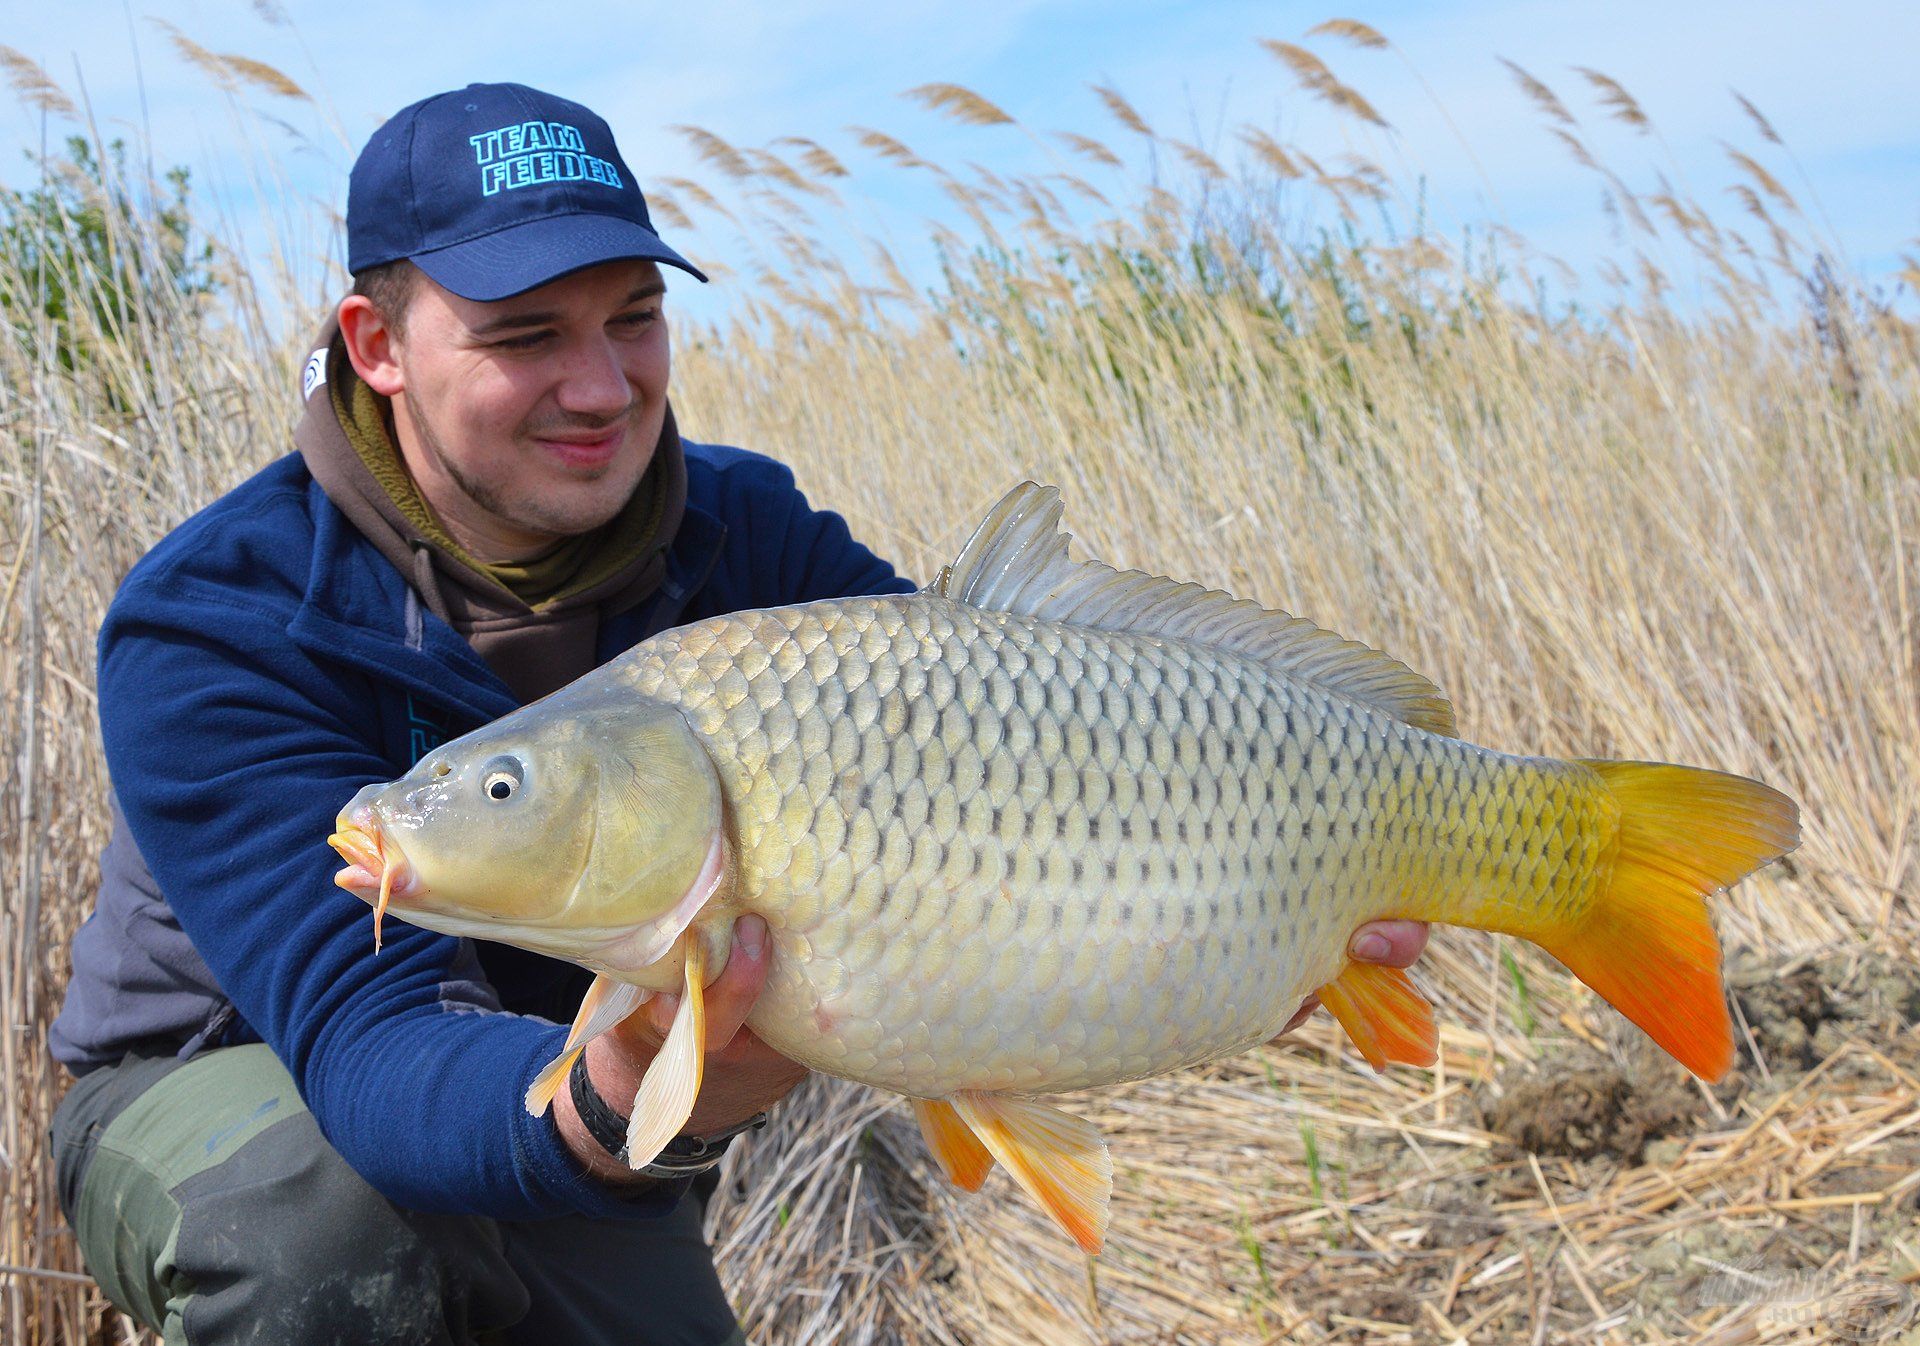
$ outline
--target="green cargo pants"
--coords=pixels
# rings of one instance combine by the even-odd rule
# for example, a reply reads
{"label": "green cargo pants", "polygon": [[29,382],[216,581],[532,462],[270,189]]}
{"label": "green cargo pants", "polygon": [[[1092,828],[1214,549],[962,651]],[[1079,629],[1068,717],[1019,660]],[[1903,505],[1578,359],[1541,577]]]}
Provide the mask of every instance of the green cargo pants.
{"label": "green cargo pants", "polygon": [[325,1141],[286,1071],[267,1047],[258,1044],[210,1051],[184,1063],[171,1056],[133,1055],[78,1080],[56,1113],[52,1129],[62,1203],[89,1268],[109,1300],[176,1346],[248,1342],[415,1346],[515,1346],[519,1343],[621,1343],[625,1346],[721,1346],[744,1342],[719,1284],[701,1228],[703,1201],[689,1195],[671,1215],[656,1220],[608,1221],[577,1217],[523,1223],[417,1212],[395,1206],[368,1186]]}

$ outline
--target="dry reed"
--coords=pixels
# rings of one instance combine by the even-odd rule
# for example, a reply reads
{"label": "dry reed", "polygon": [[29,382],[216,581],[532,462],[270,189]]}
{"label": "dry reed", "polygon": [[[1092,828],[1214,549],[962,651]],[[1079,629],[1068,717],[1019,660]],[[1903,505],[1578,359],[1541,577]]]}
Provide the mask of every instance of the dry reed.
{"label": "dry reed", "polygon": [[[1909,1296],[1918,1275],[1920,1055],[1913,962],[1920,866],[1920,642],[1914,597],[1920,505],[1920,335],[1845,277],[1797,263],[1822,252],[1762,150],[1732,150],[1768,247],[1670,185],[1642,196],[1570,134],[1576,117],[1549,87],[1508,63],[1529,99],[1653,245],[1709,276],[1711,300],[1681,308],[1652,256],[1623,252],[1604,300],[1575,314],[1541,305],[1527,281],[1551,259],[1474,254],[1411,226],[1388,248],[1288,226],[1303,201],[1341,212],[1404,186],[1365,160],[1331,171],[1304,148],[1249,130],[1249,163],[1160,139],[1117,89],[1094,92],[1146,149],[1166,143],[1201,181],[1151,181],[1101,140],[1052,133],[1101,176],[1067,181],[1083,203],[1134,202],[1078,221],[1041,177],[950,173],[877,128],[849,132],[886,170],[934,171],[975,231],[938,223],[947,286],[929,293],[873,243],[884,286],[808,231],[842,218],[775,154],[681,127],[720,182],[673,181],[674,199],[761,242],[734,270],[760,276],[725,323],[677,328],[676,411],[689,434],[767,450],[911,573],[931,576],[997,492],[1023,475],[1059,483],[1086,551],[1258,596],[1399,654],[1452,692],[1466,737],[1501,749],[1704,763],[1773,781],[1805,806],[1802,851],[1716,905],[1729,958],[1757,971],[1739,995],[1743,1068],[1720,1089],[1693,1088],[1544,956],[1485,936],[1441,932],[1420,970],[1443,1022],[1442,1060],[1430,1071],[1366,1072],[1323,1017],[1283,1047],[1074,1101],[1106,1129],[1117,1165],[1112,1249],[1089,1265],[998,1178],[976,1199],[943,1186],[895,1102],[815,1080],[730,1161],[713,1220],[723,1268],[753,1339],[768,1342],[1813,1341],[1824,1331],[1763,1291],[1716,1298],[1704,1277],[1792,1267],[1837,1294]],[[0,1336],[19,1344],[105,1340],[120,1331],[84,1278],[55,1206],[43,1128],[64,1084],[42,1045],[64,981],[66,939],[89,908],[106,790],[92,717],[92,637],[118,576],[175,522],[285,447],[312,295],[263,304],[237,265],[215,303],[157,285],[125,307],[74,305],[65,336],[90,356],[67,369],[45,324],[14,325],[0,342],[0,596],[9,800],[0,818],[1,883]],[[1564,1156],[1517,1148],[1489,1120],[1525,1089],[1592,1077],[1651,1135]],[[1269,43],[1308,88],[1370,123],[1380,115],[1303,46]],[[811,173],[851,190],[863,172],[817,139],[784,137]],[[983,125],[1000,109],[957,85],[923,85],[920,102]],[[180,47],[211,79],[271,88],[243,61]],[[115,277],[58,249],[68,293],[104,294]],[[1588,71],[1609,116],[1645,118],[1624,88]],[[52,111],[66,95],[12,62],[16,91]],[[41,293],[22,256],[0,256],[0,292]],[[1316,31],[1371,50],[1386,44],[1370,27],[1338,20]],[[1775,1014],[1778,987],[1805,983],[1815,1012]],[[153,248],[138,217],[114,221],[120,252]],[[1770,122],[1741,98],[1764,143],[1785,149]],[[1619,1131],[1611,1113],[1567,1127]]]}

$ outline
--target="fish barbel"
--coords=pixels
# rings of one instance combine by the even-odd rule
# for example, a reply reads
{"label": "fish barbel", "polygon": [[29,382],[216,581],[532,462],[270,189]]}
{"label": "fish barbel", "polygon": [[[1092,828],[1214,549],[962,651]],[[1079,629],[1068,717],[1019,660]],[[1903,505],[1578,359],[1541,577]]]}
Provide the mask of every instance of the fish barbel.
{"label": "fish barbel", "polygon": [[1306,994],[1316,991],[1372,1065],[1433,1062],[1437,1037],[1429,1006],[1402,971],[1349,960],[1348,937],[1371,919],[1406,918],[1505,932],[1540,944],[1701,1077],[1724,1075],[1733,1046],[1706,897],[1798,844],[1798,809],[1783,795],[1742,777],[1662,764],[1508,756],[1461,741],[1439,690],[1396,660],[1301,620],[1198,586],[1069,558],[1057,492],[1025,483],[1002,500],[940,580],[915,595],[847,598],[724,615],[659,634],[558,692],[426,756],[400,781],[366,787],[340,813],[333,842],[350,864],[339,884],[422,928],[504,941],[577,962],[598,973],[561,1055],[528,1088],[528,1109],[543,1112],[577,1054],[656,991],[680,991],[679,1013],[634,1102],[628,1159],[642,1166],[685,1124],[700,1083],[699,1005],[743,912],[768,921],[774,957],[747,1025],[776,1050],[811,1068],[907,1095],[946,1175],[977,1190],[996,1159],[1091,1253],[1105,1231],[1112,1167],[1095,1128],[1034,1096],[1139,1078],[1236,1053],[1276,1035]]}

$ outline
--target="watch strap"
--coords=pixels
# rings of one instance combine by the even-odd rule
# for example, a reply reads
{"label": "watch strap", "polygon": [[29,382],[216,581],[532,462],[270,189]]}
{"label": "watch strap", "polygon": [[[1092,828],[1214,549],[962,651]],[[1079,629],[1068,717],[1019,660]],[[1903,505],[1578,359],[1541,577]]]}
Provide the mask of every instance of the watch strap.
{"label": "watch strap", "polygon": [[[759,1130],[767,1124],[767,1115],[764,1111],[711,1137],[678,1136],[670,1140],[654,1160],[636,1170],[654,1178],[668,1179],[699,1174],[717,1165],[734,1137],[749,1130]],[[569,1074],[569,1091],[577,1113],[589,1135],[608,1153],[625,1164],[628,1158],[627,1145],[628,1118],[620,1116],[592,1085],[584,1052],[576,1060]]]}

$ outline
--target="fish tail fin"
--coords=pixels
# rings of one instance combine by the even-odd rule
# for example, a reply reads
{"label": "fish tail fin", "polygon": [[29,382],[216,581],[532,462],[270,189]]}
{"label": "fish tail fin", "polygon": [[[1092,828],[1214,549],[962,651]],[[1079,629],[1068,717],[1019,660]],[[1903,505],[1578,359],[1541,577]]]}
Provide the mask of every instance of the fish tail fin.
{"label": "fish tail fin", "polygon": [[1704,899],[1792,850],[1799,842],[1798,807],[1786,796],[1751,779],[1712,771],[1647,762],[1584,760],[1603,780],[1619,808],[1610,869],[1584,917],[1560,929],[1525,932],[1701,1079],[1719,1080],[1731,1065],[1734,1046],[1721,975],[1719,947]]}

